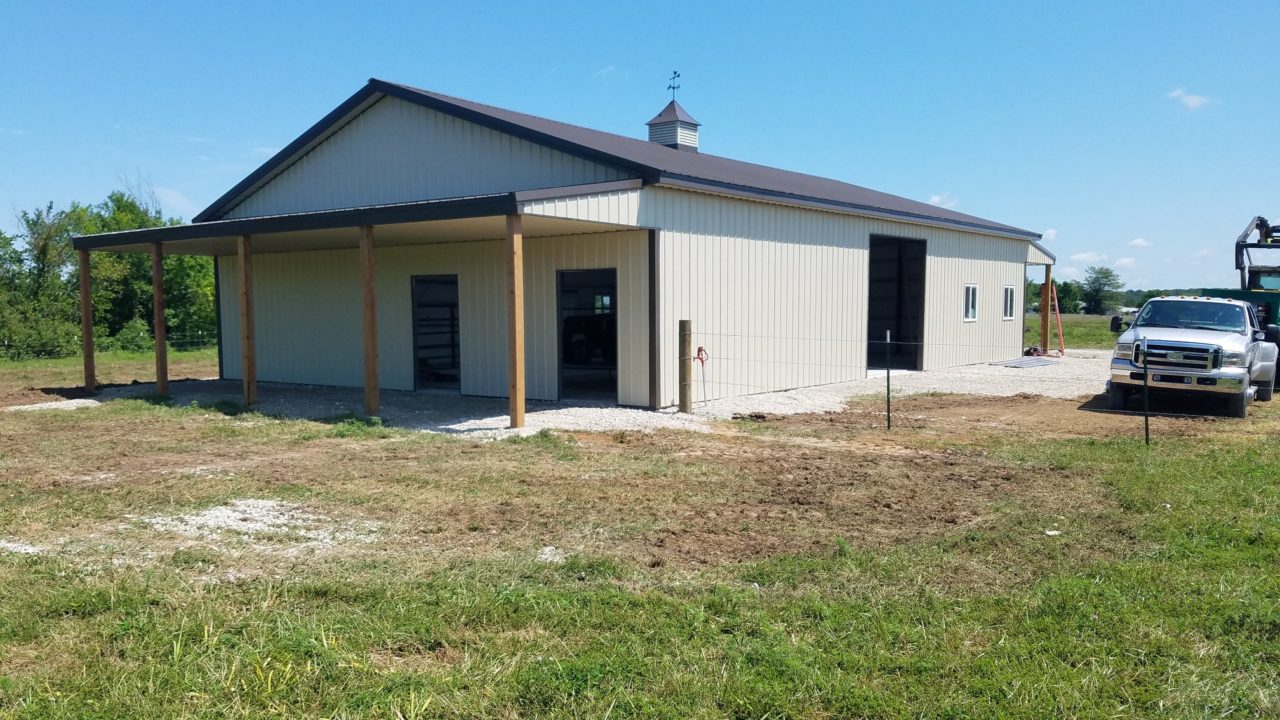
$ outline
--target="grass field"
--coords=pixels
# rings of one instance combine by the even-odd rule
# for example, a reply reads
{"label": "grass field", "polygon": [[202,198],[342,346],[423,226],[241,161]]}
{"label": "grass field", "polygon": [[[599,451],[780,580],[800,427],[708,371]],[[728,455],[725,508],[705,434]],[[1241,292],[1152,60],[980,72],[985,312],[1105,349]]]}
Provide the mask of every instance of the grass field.
{"label": "grass field", "polygon": [[[48,360],[0,361],[0,407],[43,402],[76,396],[76,388],[83,384],[83,365],[80,356]],[[155,378],[155,361],[153,353],[140,353],[113,351],[96,354],[95,361],[97,381],[102,385],[153,382]],[[171,350],[168,355],[170,379],[217,377],[218,373],[218,361],[216,348],[178,352]]]}
{"label": "grass field", "polygon": [[[938,717],[1259,717],[1280,714],[1280,444],[1280,412],[1256,405],[1249,420],[1156,418],[1154,446],[1142,447],[1140,421],[1057,399],[918,396],[895,402],[895,431],[887,434],[873,402],[840,413],[726,423],[717,433],[572,434],[487,443],[401,431],[347,417],[313,423],[265,417],[233,407],[179,407],[133,399],[75,411],[0,413],[0,718],[200,717],[457,718],[611,717],[721,718]],[[14,381],[0,365],[0,386],[54,386],[60,374]]]}
{"label": "grass field", "polygon": [[[1110,332],[1110,316],[1080,315],[1063,315],[1061,319],[1062,325],[1062,336],[1068,349],[1114,349],[1116,335]],[[1025,318],[1024,341],[1025,346],[1040,345],[1040,314],[1027,314]],[[1058,348],[1058,332],[1056,319],[1052,320],[1050,349]]]}

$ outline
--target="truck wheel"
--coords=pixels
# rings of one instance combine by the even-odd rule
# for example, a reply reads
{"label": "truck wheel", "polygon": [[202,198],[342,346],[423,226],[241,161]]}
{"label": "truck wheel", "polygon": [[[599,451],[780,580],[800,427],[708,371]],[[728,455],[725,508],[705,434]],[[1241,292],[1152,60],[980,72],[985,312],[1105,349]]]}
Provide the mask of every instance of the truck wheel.
{"label": "truck wheel", "polygon": [[1115,411],[1121,411],[1126,409],[1128,394],[1125,388],[1113,383],[1108,387],[1108,409]]}
{"label": "truck wheel", "polygon": [[1231,397],[1228,401],[1227,412],[1228,416],[1236,418],[1247,418],[1247,408],[1248,394],[1247,387],[1245,391]]}
{"label": "truck wheel", "polygon": [[1265,402],[1272,400],[1275,386],[1275,377],[1274,376],[1268,381],[1259,385],[1256,392],[1256,400]]}

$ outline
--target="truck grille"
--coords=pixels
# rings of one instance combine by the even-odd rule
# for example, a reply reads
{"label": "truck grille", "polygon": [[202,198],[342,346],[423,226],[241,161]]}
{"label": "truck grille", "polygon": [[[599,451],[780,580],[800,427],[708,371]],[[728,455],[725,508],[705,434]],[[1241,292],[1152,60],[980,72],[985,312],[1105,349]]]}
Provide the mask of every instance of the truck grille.
{"label": "truck grille", "polygon": [[[1202,371],[1217,369],[1221,363],[1221,349],[1215,346],[1185,343],[1161,342],[1148,342],[1145,346],[1147,355],[1146,360],[1148,367],[1157,368]],[[1141,344],[1134,354],[1135,363],[1141,365],[1143,362]]]}

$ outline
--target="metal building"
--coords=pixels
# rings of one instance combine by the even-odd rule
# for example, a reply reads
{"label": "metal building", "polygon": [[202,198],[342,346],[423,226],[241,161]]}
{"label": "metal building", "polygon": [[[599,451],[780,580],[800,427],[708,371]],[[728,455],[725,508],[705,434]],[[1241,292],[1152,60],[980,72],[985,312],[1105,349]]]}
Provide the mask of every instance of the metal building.
{"label": "metal building", "polygon": [[[522,423],[524,400],[591,398],[656,409],[677,402],[678,321],[690,320],[707,360],[700,396],[712,398],[859,379],[884,358],[884,332],[892,332],[891,364],[920,370],[1013,358],[1022,348],[1025,266],[1054,263],[1035,233],[841,182],[736,161],[698,151],[700,124],[673,101],[648,124],[649,141],[596,131],[374,79],[185,225],[82,237],[74,241],[86,266],[89,251],[205,254],[216,256],[222,377],[243,380],[248,403],[256,398],[256,380],[366,387],[366,411],[377,412],[377,391],[446,388],[467,395],[511,397],[512,424]],[[93,382],[89,351],[85,384]]]}

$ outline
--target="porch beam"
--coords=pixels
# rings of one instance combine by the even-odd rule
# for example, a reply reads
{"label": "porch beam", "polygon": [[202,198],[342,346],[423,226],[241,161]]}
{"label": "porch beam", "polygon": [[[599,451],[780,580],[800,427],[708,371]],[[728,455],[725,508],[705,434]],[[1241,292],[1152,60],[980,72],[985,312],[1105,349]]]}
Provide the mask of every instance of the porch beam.
{"label": "porch beam", "polygon": [[1046,264],[1044,282],[1041,287],[1040,314],[1041,325],[1040,340],[1040,347],[1042,352],[1048,352],[1050,327],[1050,315],[1052,303],[1051,297],[1052,287],[1052,265]]}
{"label": "porch beam", "polygon": [[169,386],[167,352],[167,334],[165,320],[163,253],[162,244],[158,243],[151,243],[151,260],[153,300],[152,304],[155,351],[156,377],[155,390],[158,395],[169,396]]}
{"label": "porch beam", "polygon": [[506,260],[508,275],[508,303],[509,399],[509,427],[520,428],[525,425],[525,343],[524,320],[524,284],[522,247],[523,243],[521,215],[509,214],[506,218],[507,247]]}
{"label": "porch beam", "polygon": [[237,242],[239,301],[243,395],[245,405],[253,405],[257,403],[256,357],[253,304],[252,271],[252,239],[250,235],[240,235]]}
{"label": "porch beam", "polygon": [[96,389],[93,326],[93,308],[91,291],[89,250],[85,249],[79,249],[79,285],[81,320],[81,329],[84,387],[86,393],[94,393]]}
{"label": "porch beam", "polygon": [[364,413],[371,418],[379,413],[379,382],[376,313],[376,297],[374,281],[374,270],[373,227],[367,225],[360,228],[359,252],[361,263],[363,298],[363,317]]}

